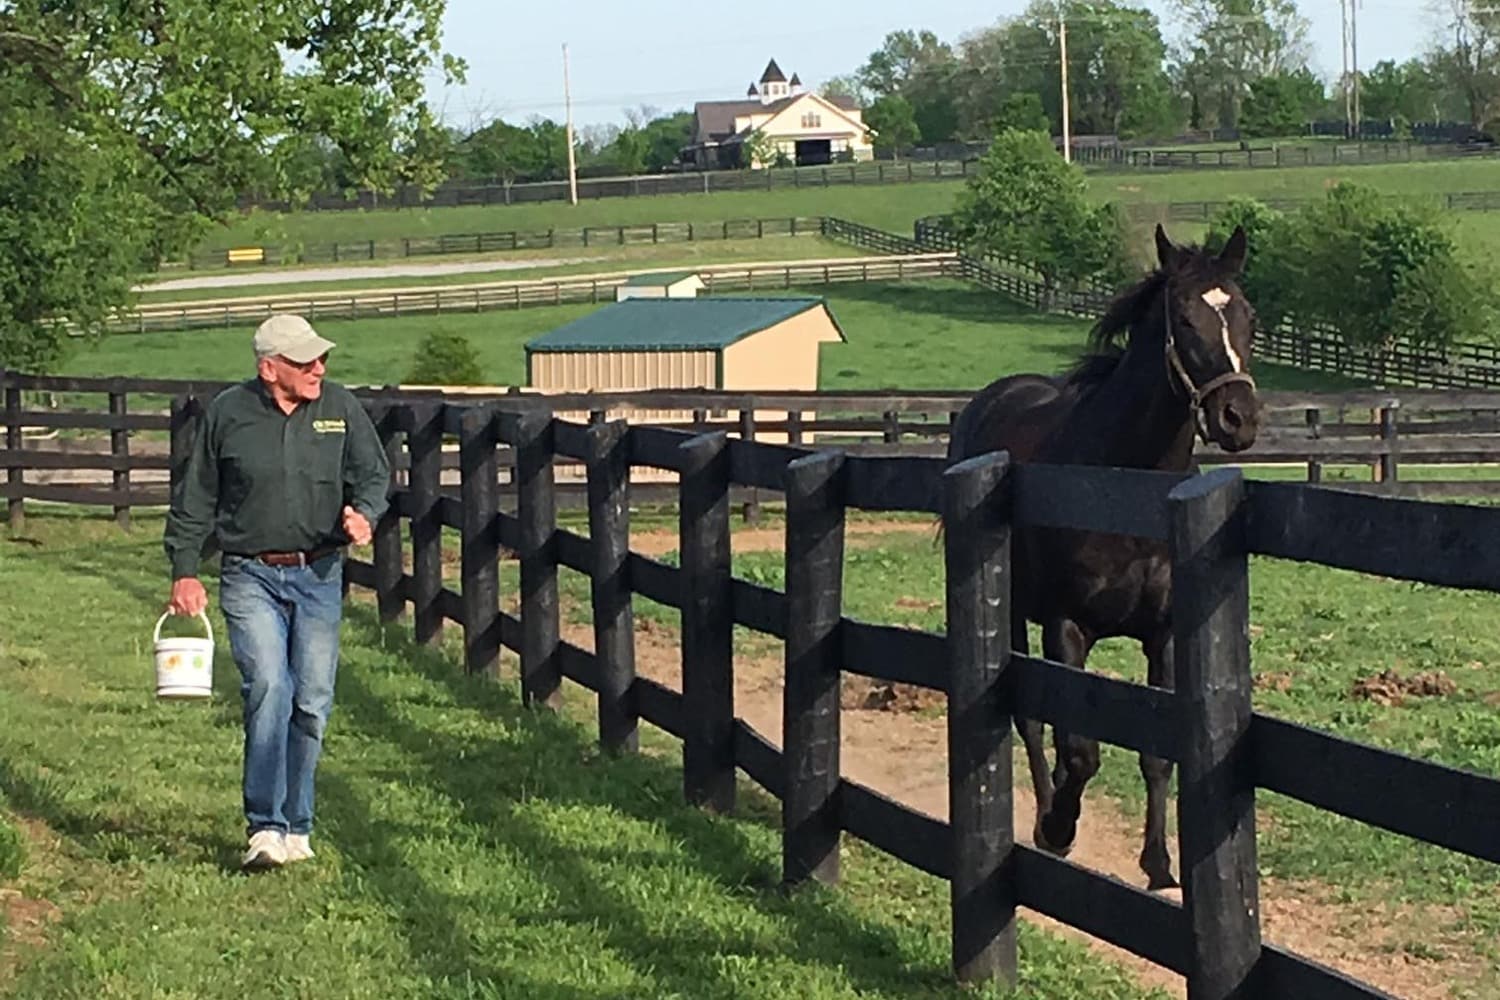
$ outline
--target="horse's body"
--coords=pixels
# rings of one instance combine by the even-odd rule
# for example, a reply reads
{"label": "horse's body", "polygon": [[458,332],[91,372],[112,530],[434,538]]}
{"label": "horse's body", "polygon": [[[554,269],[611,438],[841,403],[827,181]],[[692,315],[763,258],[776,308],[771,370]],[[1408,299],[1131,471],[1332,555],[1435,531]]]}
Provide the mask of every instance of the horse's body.
{"label": "horse's body", "polygon": [[[1027,374],[1002,377],[979,392],[955,421],[948,452],[950,463],[991,451],[1007,451],[1015,462],[1107,466],[1185,472],[1190,469],[1199,408],[1205,412],[1205,435],[1232,452],[1254,443],[1259,404],[1247,369],[1254,315],[1233,280],[1244,264],[1245,235],[1238,229],[1218,256],[1173,246],[1158,226],[1157,243],[1161,267],[1115,300],[1093,332],[1091,353],[1069,374],[1056,378]],[[1045,658],[1081,668],[1096,641],[1118,635],[1139,641],[1148,659],[1150,684],[1173,686],[1169,553],[1162,543],[1111,534],[1019,527],[1013,535],[1013,646],[1027,651],[1027,620],[1040,624]],[[1084,786],[1100,766],[1096,741],[1056,731],[1057,763],[1052,775],[1048,771],[1041,723],[1018,719],[1037,799],[1036,844],[1057,853],[1067,853],[1074,839]],[[1142,755],[1141,767],[1149,793],[1141,864],[1153,889],[1176,885],[1165,840],[1165,804],[1172,763]],[[1123,334],[1124,350],[1113,345]]]}

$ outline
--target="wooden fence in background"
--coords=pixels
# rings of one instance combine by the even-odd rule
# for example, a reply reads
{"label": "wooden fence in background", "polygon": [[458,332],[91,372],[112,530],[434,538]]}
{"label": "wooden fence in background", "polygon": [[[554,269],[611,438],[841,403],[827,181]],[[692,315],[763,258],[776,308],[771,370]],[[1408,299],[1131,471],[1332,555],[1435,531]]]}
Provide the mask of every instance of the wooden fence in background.
{"label": "wooden fence in background", "polygon": [[[349,291],[298,292],[197,301],[144,304],[109,321],[107,333],[123,334],[251,326],[275,312],[297,312],[311,319],[353,319],[451,313],[473,313],[531,307],[614,301],[615,290],[643,270],[471,284]],[[705,282],[707,293],[749,291],[825,285],[957,277],[957,254],[947,251],[866,257],[841,257],[772,262],[702,265],[690,269]],[[665,272],[684,269],[656,269]]]}
{"label": "wooden fence in background", "polygon": [[[1304,481],[1404,497],[1472,497],[1500,495],[1500,393],[1403,392],[1265,393],[1266,423],[1251,450],[1234,456],[1203,446],[1197,456],[1200,465],[1293,466]],[[160,379],[42,377],[0,372],[0,424],[5,427],[0,495],[6,499],[11,525],[21,526],[27,500],[112,507],[121,525],[128,525],[131,508],[161,507],[168,501],[169,433],[185,419],[185,407],[200,405],[230,382]],[[698,432],[723,431],[745,441],[785,441],[795,445],[837,446],[861,455],[942,456],[951,421],[970,397],[970,392],[727,392],[711,390],[547,394],[478,387],[463,393],[464,398],[597,420],[638,419],[641,412],[679,411],[692,416],[676,428]],[[365,400],[432,398],[442,390],[393,387],[355,387]],[[560,503],[579,507],[588,499],[579,469],[568,469],[558,483]],[[761,503],[783,499],[777,491],[736,487],[735,500],[752,519]],[[637,499],[675,501],[675,484],[665,481],[635,483]],[[1478,466],[1493,479],[1444,477],[1444,466]],[[461,458],[452,448],[441,459],[445,477],[453,481]],[[503,480],[502,493],[513,493],[515,485]]]}
{"label": "wooden fence in background", "polygon": [[[347,584],[374,592],[381,619],[394,621],[409,608],[416,641],[433,644],[449,622],[462,628],[465,669],[491,675],[504,647],[519,654],[521,692],[528,706],[558,707],[568,678],[597,696],[599,742],[610,754],[634,751],[641,719],[682,740],[684,798],[718,812],[735,809],[737,769],[781,801],[784,883],[839,882],[839,844],[845,832],[950,883],[952,972],[962,981],[1015,981],[1017,906],[1030,908],[1184,975],[1190,1000],[1381,997],[1386,994],[1261,938],[1254,793],[1261,788],[1396,833],[1486,860],[1500,861],[1500,781],[1361,744],[1253,712],[1248,630],[1248,556],[1254,553],[1441,585],[1500,591],[1500,510],[1355,495],[1295,484],[1247,483],[1231,468],[1196,476],[1018,464],[992,453],[947,470],[942,459],[849,454],[609,421],[590,424],[558,420],[547,411],[436,399],[367,401],[390,454],[405,452],[410,476],[375,529],[372,559],[346,562]],[[1177,690],[1147,687],[1013,653],[1009,633],[1010,534],[1023,525],[1126,533],[1165,544],[1173,557]],[[1017,842],[1012,823],[1012,720],[1021,716],[1178,763],[1182,905]],[[840,673],[929,688],[947,695],[950,819],[943,821],[842,776],[840,765]],[[859,621],[843,615],[844,522],[850,509],[939,513],[945,518],[946,634]],[[784,592],[732,576],[729,498],[733,484],[783,492],[787,499]],[[736,625],[782,639],[785,651],[783,746],[778,747],[733,713],[733,644]],[[630,551],[631,469],[638,465],[675,472],[682,550],[678,568]],[[682,612],[681,690],[636,675],[631,601],[636,593]],[[589,576],[594,651],[561,641],[558,574],[562,566]],[[589,537],[558,528],[554,462],[582,462],[587,470]],[[520,563],[520,617],[501,611],[499,562],[508,549]],[[461,589],[444,587],[441,532],[461,533]],[[463,475],[456,492],[441,487],[442,446],[456,441]],[[502,508],[497,487],[503,462],[517,486],[514,510]],[[410,524],[411,572],[404,572],[401,522]],[[176,428],[185,452],[197,425],[191,418]]]}
{"label": "wooden fence in background", "polygon": [[512,251],[724,241],[819,235],[820,217],[778,216],[691,222],[664,221],[545,229],[447,233],[302,245],[221,247],[194,251],[181,264],[189,269],[212,269],[316,263],[336,263],[446,255],[472,255]]}

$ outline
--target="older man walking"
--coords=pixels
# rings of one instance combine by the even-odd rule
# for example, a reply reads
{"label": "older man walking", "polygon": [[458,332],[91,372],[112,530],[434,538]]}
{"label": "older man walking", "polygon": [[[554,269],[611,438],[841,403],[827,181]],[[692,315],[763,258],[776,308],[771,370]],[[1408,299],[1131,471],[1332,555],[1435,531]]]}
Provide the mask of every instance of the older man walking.
{"label": "older man walking", "polygon": [[247,869],[274,867],[313,857],[314,778],[333,701],[342,607],[343,545],[365,545],[388,504],[389,464],[371,419],[349,389],[324,379],[328,354],[334,346],[300,316],[276,314],[260,325],[253,340],[257,376],[223,391],[211,401],[168,514],[164,538],[172,579],[169,607],[176,614],[195,615],[207,606],[207,593],[197,574],[205,542],[213,533],[221,551],[220,597],[232,654],[241,674],[244,730],[243,803],[249,842],[241,864]]}

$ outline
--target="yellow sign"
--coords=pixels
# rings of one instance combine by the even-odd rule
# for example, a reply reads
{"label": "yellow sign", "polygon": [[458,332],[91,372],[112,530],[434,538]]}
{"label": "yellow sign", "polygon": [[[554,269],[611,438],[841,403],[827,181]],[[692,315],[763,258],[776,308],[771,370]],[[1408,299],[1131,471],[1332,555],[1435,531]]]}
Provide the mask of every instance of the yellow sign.
{"label": "yellow sign", "polygon": [[265,250],[261,247],[230,248],[226,255],[228,264],[247,263],[263,263],[265,259]]}

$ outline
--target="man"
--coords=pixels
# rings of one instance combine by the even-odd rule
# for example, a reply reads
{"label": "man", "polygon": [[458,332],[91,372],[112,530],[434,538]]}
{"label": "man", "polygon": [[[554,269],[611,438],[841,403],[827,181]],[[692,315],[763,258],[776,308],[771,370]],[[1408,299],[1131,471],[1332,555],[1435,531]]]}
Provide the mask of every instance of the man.
{"label": "man", "polygon": [[333,699],[342,605],[342,546],[368,544],[373,526],[386,510],[390,466],[371,419],[349,389],[324,380],[328,352],[335,346],[299,316],[281,314],[265,320],[253,337],[258,376],[223,391],[210,402],[167,519],[164,541],[172,576],[169,610],[178,615],[196,615],[207,606],[207,594],[197,574],[206,539],[213,533],[222,552],[220,596],[232,654],[241,674],[244,717],[243,802],[249,840],[242,867],[256,870],[312,857],[314,775]]}

